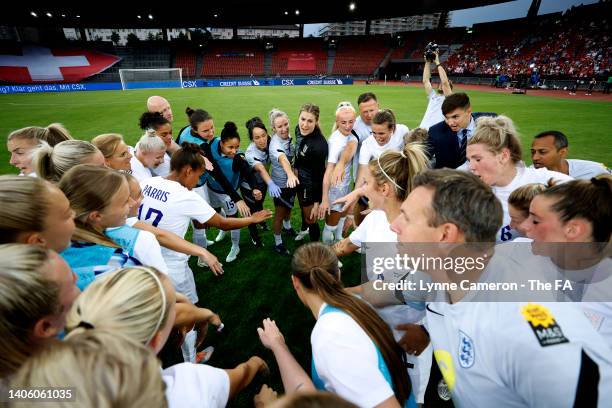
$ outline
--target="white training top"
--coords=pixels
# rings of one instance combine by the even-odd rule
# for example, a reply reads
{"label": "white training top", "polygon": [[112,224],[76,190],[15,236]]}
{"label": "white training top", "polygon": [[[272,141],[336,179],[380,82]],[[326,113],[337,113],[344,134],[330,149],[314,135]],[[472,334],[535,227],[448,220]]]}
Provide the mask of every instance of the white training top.
{"label": "white training top", "polygon": [[586,393],[594,380],[593,365],[598,366],[600,377],[598,384],[599,406],[607,406],[612,398],[612,352],[600,335],[596,333],[577,304],[566,303],[474,302],[463,301],[452,304],[443,302],[428,303],[426,322],[438,365],[450,390],[456,407],[572,407],[577,396],[581,390],[577,389],[579,379],[582,374]]}
{"label": "white training top", "polygon": [[378,367],[378,355],[374,343],[364,331],[348,314],[334,311],[321,315],[322,310],[327,305],[324,303],[319,311],[318,319],[311,333],[311,340],[313,360],[317,373],[324,384],[327,391],[337,394],[343,398],[361,407],[373,407],[393,396],[394,392],[383,376]]}
{"label": "white training top", "polygon": [[[337,163],[342,153],[345,149],[349,141],[357,141],[356,137],[352,133],[345,137],[338,129],[328,138],[328,155],[327,162],[333,164]],[[340,189],[349,185],[351,181],[350,174],[352,163],[348,162],[345,166],[344,171],[344,176],[342,181],[336,188]]]}
{"label": "white training top", "polygon": [[358,116],[355,121],[353,128],[353,129],[357,134],[359,138],[359,142],[361,143],[367,139],[371,134],[371,125],[369,125],[365,124],[365,123],[360,116]]}
{"label": "white training top", "polygon": [[164,156],[164,158],[163,162],[156,167],[151,169],[150,170],[154,177],[155,176],[166,177],[170,172],[170,167],[171,155],[169,155],[167,151]]}
{"label": "white training top", "polygon": [[565,298],[576,302],[583,310],[595,329],[601,335],[612,350],[612,259],[604,258],[598,263],[583,269],[572,270],[562,269],[554,264],[549,257],[543,256],[532,257],[537,263],[533,265],[533,269],[537,270],[541,273],[546,273],[549,281],[556,279],[568,280],[572,282],[572,287],[569,292],[565,292],[560,288],[556,290],[565,294]]}
{"label": "white training top", "polygon": [[604,164],[592,161],[583,160],[575,159],[568,159],[569,175],[576,179],[584,179],[588,180],[601,174],[610,174],[610,170]]}
{"label": "white training top", "polygon": [[[591,180],[590,179],[602,174],[611,174],[610,169],[608,168],[602,163],[592,161],[576,159],[567,159],[569,176],[575,179]],[[535,168],[532,164],[529,168]]]}
{"label": "white training top", "polygon": [[[138,234],[134,246],[133,253],[133,257],[140,261],[143,265],[154,267],[165,274],[168,274],[168,268],[161,252],[161,247],[154,234],[148,231],[142,230],[138,230]],[[117,228],[108,228],[107,231],[112,230]],[[133,224],[129,225],[126,221],[126,225],[133,227]]]}
{"label": "white training top", "polygon": [[510,194],[519,187],[532,183],[538,183],[547,184],[551,178],[559,182],[572,181],[572,177],[566,175],[558,172],[551,171],[545,168],[536,169],[523,167],[522,165],[517,165],[517,173],[513,180],[506,186],[492,186],[492,190],[501,203],[503,211],[503,218],[502,227],[498,232],[496,239],[497,242],[503,242],[510,241],[520,236],[520,233],[509,226],[511,220],[508,210],[508,199]]}
{"label": "white training top", "polygon": [[402,124],[397,124],[395,132],[391,136],[388,142],[384,146],[380,146],[372,134],[362,143],[360,152],[359,153],[359,165],[366,165],[372,159],[376,159],[385,151],[390,149],[401,150],[404,145],[404,136],[409,132],[409,128]]}
{"label": "white training top", "polygon": [[397,242],[397,234],[390,229],[390,224],[384,211],[380,209],[375,209],[366,215],[361,224],[352,232],[348,238],[356,246],[361,247],[362,243],[373,242],[386,242],[393,243]]}
{"label": "white training top", "polygon": [[[374,209],[365,217],[360,225],[352,232],[348,238],[352,244],[362,248],[365,243],[365,249],[361,252],[365,259],[367,276],[369,281],[373,281],[381,278],[373,271],[373,258],[381,257],[388,258],[393,258],[397,252],[395,245],[384,245],[383,243],[397,243],[397,234],[390,229],[390,224],[384,211],[379,209]],[[424,304],[418,305],[412,303],[409,305],[393,305],[376,309],[381,318],[391,327],[397,341],[404,333],[394,329],[398,324],[419,322],[424,316]],[[399,277],[389,275],[394,273],[390,271],[384,274],[384,281],[390,280],[395,281]]]}
{"label": "white training top", "polygon": [[439,94],[436,90],[432,90],[430,94],[427,96],[428,100],[428,105],[425,113],[419,127],[428,130],[432,126],[442,121],[445,119],[442,113],[442,109],[441,108],[445,98],[445,95]]}
{"label": "white training top", "polygon": [[281,165],[279,159],[281,155],[285,155],[290,164],[291,163],[295,154],[296,148],[292,143],[292,138],[283,139],[275,133],[271,138],[268,149],[271,166],[270,175],[275,184],[281,188],[287,188],[287,175]]}
{"label": "white training top", "polygon": [[227,405],[229,397],[230,385],[229,376],[224,370],[203,364],[181,363],[170,367],[162,371],[162,377],[166,387],[165,392],[169,408],[198,408],[202,407],[213,408],[222,408]]}
{"label": "white training top", "polygon": [[131,171],[132,176],[134,176],[139,182],[143,182],[143,181],[153,177],[151,170],[143,165],[138,159],[134,153],[130,161]]}
{"label": "white training top", "polygon": [[[215,215],[215,211],[202,197],[195,192],[187,189],[177,182],[160,177],[155,177],[141,182],[141,188],[144,197],[139,214],[139,220],[150,224],[164,230],[171,232],[183,238],[192,219],[204,224]],[[162,254],[170,270],[179,265],[182,269],[190,256],[162,247]]]}

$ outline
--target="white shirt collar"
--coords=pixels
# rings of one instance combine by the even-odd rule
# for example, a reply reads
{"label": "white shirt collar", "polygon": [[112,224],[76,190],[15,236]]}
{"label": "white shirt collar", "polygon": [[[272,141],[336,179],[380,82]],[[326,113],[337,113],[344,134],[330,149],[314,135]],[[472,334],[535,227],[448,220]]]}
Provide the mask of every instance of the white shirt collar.
{"label": "white shirt collar", "polygon": [[[472,135],[474,130],[475,124],[474,118],[471,115],[470,120],[470,121],[466,129],[468,130],[468,137],[472,137],[470,136]],[[459,135],[461,135],[463,131],[463,129],[458,129],[460,130],[456,133]]]}

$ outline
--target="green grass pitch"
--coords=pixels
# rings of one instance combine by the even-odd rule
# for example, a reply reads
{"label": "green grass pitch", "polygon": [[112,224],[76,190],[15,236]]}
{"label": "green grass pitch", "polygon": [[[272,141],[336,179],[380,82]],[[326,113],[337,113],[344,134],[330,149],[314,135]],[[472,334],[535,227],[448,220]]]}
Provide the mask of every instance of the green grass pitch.
{"label": "green grass pitch", "polygon": [[[289,113],[292,129],[296,123],[300,105],[311,101],[321,107],[321,127],[325,135],[329,135],[336,106],[340,101],[347,100],[355,104],[359,93],[369,91],[377,93],[381,107],[394,109],[399,121],[412,129],[419,124],[427,104],[423,88],[402,86],[355,86],[173,89],[36,94],[0,95],[0,134],[5,135],[15,129],[32,125],[45,126],[53,122],[63,123],[75,138],[89,140],[101,133],[115,132],[123,134],[129,144],[134,145],[142,133],[138,127],[138,118],[145,109],[146,97],[155,94],[165,96],[173,106],[175,135],[187,122],[184,107],[203,108],[213,115],[218,133],[226,120],[235,121],[241,132],[243,149],[248,145],[248,136],[244,124],[250,117],[259,116],[267,123],[267,112],[274,106]],[[272,317],[284,333],[287,344],[307,371],[310,366],[310,333],[314,320],[309,311],[301,305],[293,291],[289,277],[289,259],[278,257],[272,250],[273,238],[270,232],[261,233],[266,248],[253,249],[245,229],[242,233],[241,245],[242,251],[234,263],[225,265],[225,275],[216,279],[209,271],[197,267],[193,258],[191,264],[196,277],[201,304],[219,313],[226,326],[222,334],[211,330],[205,344],[217,347],[210,364],[219,367],[232,367],[254,354],[262,356],[271,366],[271,377],[257,382],[230,406],[251,406],[251,397],[263,380],[281,392],[280,377],[272,356],[259,344],[256,329],[264,317]],[[566,133],[570,141],[570,157],[600,161],[609,165],[612,161],[612,103],[469,91],[474,111],[492,111],[512,117],[521,132],[524,149],[524,159],[529,163],[529,146],[532,136],[542,130],[557,129]],[[360,261],[357,254],[343,259],[345,285],[358,284],[360,276]],[[229,233],[224,242],[216,244],[210,248],[223,263],[230,246]],[[0,174],[15,174],[15,169],[9,165],[9,156],[5,148],[0,150]],[[299,228],[299,215],[296,209],[293,214],[293,226]],[[217,231],[209,231],[209,240],[215,237]],[[265,208],[274,208],[268,197]],[[289,241],[289,249],[294,250],[294,242]]]}

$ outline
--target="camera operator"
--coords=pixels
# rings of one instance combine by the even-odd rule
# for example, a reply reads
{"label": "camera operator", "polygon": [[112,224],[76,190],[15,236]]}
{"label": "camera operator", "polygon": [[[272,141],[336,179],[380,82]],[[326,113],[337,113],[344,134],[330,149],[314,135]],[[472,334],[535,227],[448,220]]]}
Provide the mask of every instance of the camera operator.
{"label": "camera operator", "polygon": [[[452,94],[452,84],[448,78],[444,67],[440,64],[439,57],[439,50],[436,44],[429,43],[426,47],[424,59],[425,63],[423,73],[423,85],[429,101],[426,111],[419,127],[428,130],[429,127],[444,120],[441,108],[443,102],[446,97]],[[440,79],[440,83],[437,92],[434,91],[430,80],[431,76],[431,66],[432,62],[436,66]]]}

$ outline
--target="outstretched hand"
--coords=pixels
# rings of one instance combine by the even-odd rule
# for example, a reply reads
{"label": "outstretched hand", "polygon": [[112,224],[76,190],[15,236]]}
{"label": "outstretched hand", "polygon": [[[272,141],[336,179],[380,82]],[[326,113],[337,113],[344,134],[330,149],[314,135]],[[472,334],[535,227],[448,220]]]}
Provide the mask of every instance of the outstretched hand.
{"label": "outstretched hand", "polygon": [[263,319],[263,328],[257,328],[258,335],[263,346],[271,350],[277,347],[281,347],[285,345],[285,340],[283,335],[278,328],[275,322],[269,318]]}

